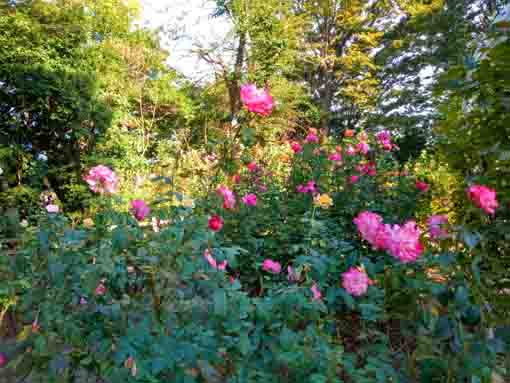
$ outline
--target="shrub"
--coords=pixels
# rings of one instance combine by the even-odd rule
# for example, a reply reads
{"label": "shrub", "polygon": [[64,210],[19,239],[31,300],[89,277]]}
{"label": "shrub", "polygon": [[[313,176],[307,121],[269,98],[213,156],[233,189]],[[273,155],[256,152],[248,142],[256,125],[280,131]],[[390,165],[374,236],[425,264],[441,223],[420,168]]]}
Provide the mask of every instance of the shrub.
{"label": "shrub", "polygon": [[[34,381],[72,381],[83,377],[111,382],[144,381],[201,382],[335,382],[440,381],[489,380],[508,346],[502,337],[508,329],[496,322],[480,288],[478,237],[464,229],[445,226],[448,238],[434,241],[411,222],[417,202],[429,193],[416,188],[416,177],[395,172],[393,156],[378,141],[363,134],[346,138],[340,146],[313,132],[318,139],[302,143],[303,150],[292,157],[288,177],[276,178],[260,163],[248,162],[236,178],[230,179],[203,200],[167,207],[164,200],[184,197],[171,191],[151,204],[150,215],[134,217],[128,210],[116,211],[113,196],[103,195],[94,221],[73,227],[60,213],[41,216],[37,227],[27,228],[23,245],[1,259],[0,274],[5,283],[1,291],[4,302],[17,298],[17,306],[8,308],[17,322],[16,345],[0,349],[8,359],[6,369],[19,376],[30,375]],[[377,219],[360,222],[361,212],[372,212]],[[347,146],[359,148],[347,155]],[[360,178],[353,184],[353,174]]]}

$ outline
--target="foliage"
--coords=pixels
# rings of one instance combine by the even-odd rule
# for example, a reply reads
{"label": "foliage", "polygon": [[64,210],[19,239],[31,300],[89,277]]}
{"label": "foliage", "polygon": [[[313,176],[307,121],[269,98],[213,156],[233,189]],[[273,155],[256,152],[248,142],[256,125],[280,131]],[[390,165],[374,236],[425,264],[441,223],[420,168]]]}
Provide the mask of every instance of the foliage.
{"label": "foliage", "polygon": [[[228,18],[234,28],[228,43],[231,61],[217,49],[197,49],[200,57],[218,70],[213,82],[191,83],[167,67],[158,35],[137,25],[141,9],[137,1],[32,1],[11,2],[0,10],[0,279],[0,380],[43,382],[424,382],[490,382],[510,378],[510,340],[508,322],[509,187],[508,182],[508,11],[488,27],[489,17],[500,2],[462,0],[406,1],[217,0],[214,16]],[[254,91],[250,107],[239,91],[248,82],[264,89],[261,100]],[[423,70],[431,70],[429,82],[423,78]],[[98,181],[103,187],[86,187]]]}
{"label": "foliage", "polygon": [[[508,30],[501,21],[502,28],[496,22],[489,31],[473,42],[471,52],[461,64],[452,67],[442,78],[442,85],[448,95],[448,101],[441,105],[443,119],[437,128],[441,152],[446,162],[466,179],[467,183],[483,183],[496,189],[500,208],[493,220],[493,230],[484,231],[486,220],[474,215],[466,206],[458,205],[458,214],[463,217],[463,221],[469,223],[472,232],[483,234],[485,239],[480,243],[484,250],[482,263],[487,272],[486,294],[499,306],[501,301],[499,292],[507,288],[509,259],[506,235],[508,228],[508,202],[510,195],[507,173],[509,160],[508,121],[509,117],[507,99],[509,85],[507,76],[509,55]],[[458,196],[466,192],[459,187]]]}
{"label": "foliage", "polygon": [[0,16],[0,22],[3,32],[1,38],[0,85],[0,144],[2,149],[15,152],[3,169],[10,187],[23,182],[39,190],[51,189],[57,192],[68,211],[83,210],[91,196],[78,188],[84,165],[107,158],[129,174],[135,171],[148,170],[147,162],[157,149],[158,139],[170,136],[172,132],[193,119],[193,106],[185,92],[177,89],[178,75],[163,64],[168,54],[161,49],[156,35],[152,32],[133,27],[140,9],[135,2],[109,0],[98,5],[95,1],[75,2],[34,0],[4,7]]}
{"label": "foliage", "polygon": [[[213,191],[208,198],[172,208],[159,208],[158,200],[151,203],[153,224],[138,223],[129,212],[110,210],[117,197],[101,196],[101,205],[92,223],[71,227],[63,214],[41,214],[37,225],[27,228],[13,255],[1,257],[4,298],[19,297],[19,303],[8,311],[22,324],[15,343],[0,349],[8,357],[7,374],[22,376],[29,374],[32,380],[72,381],[81,377],[111,382],[172,380],[177,382],[210,381],[254,382],[261,381],[303,382],[380,381],[436,381],[489,380],[509,344],[486,334],[487,327],[498,326],[498,334],[507,331],[494,320],[478,290],[468,281],[480,278],[477,261],[477,239],[458,227],[459,236],[443,243],[427,241],[427,249],[416,263],[402,264],[381,251],[375,251],[361,242],[351,218],[366,209],[382,214],[387,222],[400,223],[412,218],[416,199],[424,196],[414,187],[414,176],[401,176],[391,171],[396,162],[373,141],[372,160],[377,160],[377,175],[363,175],[357,184],[348,183],[349,176],[358,172],[356,165],[367,160],[360,155],[345,158],[342,166],[327,158],[337,143],[324,140],[323,144],[303,143],[303,152],[293,155],[287,178],[279,183],[262,164],[241,170],[240,183],[232,185],[238,206],[225,210],[222,197]],[[362,266],[374,283],[363,297],[352,297],[340,284],[341,274],[353,266]],[[330,195],[333,204],[317,205],[310,193],[296,192],[296,185],[314,178],[321,193]],[[207,216],[219,213],[226,223],[216,234],[207,227]],[[271,275],[260,267],[269,258],[282,264],[284,272]],[[203,253],[208,252],[218,262],[228,261],[225,272],[212,266]],[[257,194],[256,206],[243,205],[239,198],[249,192]],[[183,195],[171,191],[160,197],[184,199]],[[317,285],[322,297],[313,299],[311,285]],[[475,259],[469,267],[459,267],[467,258]],[[285,271],[287,264],[294,269],[291,280]],[[166,225],[154,225],[154,220],[169,220]]]}

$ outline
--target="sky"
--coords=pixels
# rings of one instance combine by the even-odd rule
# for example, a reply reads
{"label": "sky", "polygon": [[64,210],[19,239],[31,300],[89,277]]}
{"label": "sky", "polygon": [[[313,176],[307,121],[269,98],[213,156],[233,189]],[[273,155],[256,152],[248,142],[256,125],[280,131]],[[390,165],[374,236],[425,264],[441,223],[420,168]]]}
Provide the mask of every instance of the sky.
{"label": "sky", "polygon": [[210,16],[214,10],[214,2],[210,0],[141,0],[143,7],[142,23],[149,28],[163,28],[167,31],[171,31],[171,35],[178,38],[165,38],[166,33],[162,34],[162,46],[170,51],[168,64],[193,80],[200,81],[212,77],[213,71],[209,65],[199,60],[193,52],[194,46],[198,43],[205,47],[209,47],[213,44],[226,40],[231,26],[225,18],[214,18]]}

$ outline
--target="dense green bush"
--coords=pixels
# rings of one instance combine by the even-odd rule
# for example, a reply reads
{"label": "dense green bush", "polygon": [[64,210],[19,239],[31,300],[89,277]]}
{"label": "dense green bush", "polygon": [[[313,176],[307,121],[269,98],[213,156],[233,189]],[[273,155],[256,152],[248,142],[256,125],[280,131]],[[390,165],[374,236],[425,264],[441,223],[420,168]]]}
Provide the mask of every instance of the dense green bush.
{"label": "dense green bush", "polygon": [[[364,171],[356,166],[369,160],[361,154],[346,155],[347,148],[365,138],[344,138],[342,165],[334,142],[302,143],[303,152],[294,153],[288,177],[279,182],[262,164],[249,163],[234,180],[203,200],[171,208],[158,208],[167,198],[181,200],[185,197],[172,191],[151,204],[152,212],[138,217],[139,223],[131,213],[111,210],[116,196],[102,195],[100,209],[92,221],[73,228],[62,213],[42,215],[37,226],[27,227],[14,255],[1,257],[0,274],[4,283],[0,291],[4,301],[17,300],[17,304],[8,310],[18,329],[15,343],[1,347],[8,364],[1,371],[9,376],[30,376],[33,382],[72,382],[84,377],[111,382],[273,382],[376,382],[399,381],[441,382],[490,381],[493,372],[497,371],[509,346],[503,339],[508,329],[496,321],[479,288],[477,238],[462,228],[448,228],[451,236],[439,242],[424,234],[419,240],[427,245],[415,262],[403,263],[383,251],[375,251],[359,237],[352,219],[364,211],[378,212],[387,223],[400,224],[413,217],[416,201],[427,194],[415,187],[415,177],[392,171],[395,161],[375,140],[369,141],[372,149],[367,155],[376,166],[376,174],[360,176],[357,183],[350,183],[350,177]],[[352,296],[342,279],[348,269],[361,266],[373,283],[363,295]],[[313,179],[317,193],[295,191]],[[282,271],[272,272],[264,266],[268,259],[280,264]],[[211,215],[222,216],[223,227],[208,225]],[[240,201],[248,192],[257,196],[256,205]]]}

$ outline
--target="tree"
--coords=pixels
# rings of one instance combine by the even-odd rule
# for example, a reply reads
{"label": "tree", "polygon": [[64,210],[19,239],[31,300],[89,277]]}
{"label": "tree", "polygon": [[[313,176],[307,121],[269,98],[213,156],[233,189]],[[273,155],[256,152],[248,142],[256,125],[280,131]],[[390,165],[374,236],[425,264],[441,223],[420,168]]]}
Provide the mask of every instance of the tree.
{"label": "tree", "polygon": [[[136,1],[109,0],[100,2],[59,0],[52,2],[33,0],[6,6],[0,17],[1,33],[0,86],[0,134],[1,146],[15,152],[13,164],[5,167],[10,184],[30,183],[37,187],[53,187],[71,210],[82,207],[81,202],[87,193],[83,186],[79,190],[84,165],[101,160],[119,165],[119,169],[143,169],[156,150],[159,138],[168,137],[173,129],[185,124],[193,116],[192,107],[185,94],[177,88],[178,75],[166,67],[165,62],[168,53],[161,49],[157,34],[134,26],[141,9]],[[29,171],[27,163],[40,168],[45,171]],[[30,172],[37,175],[36,181],[27,179]]]}
{"label": "tree", "polygon": [[[476,2],[465,0],[436,0],[424,5],[420,2],[398,1],[399,21],[391,28],[386,30],[375,60],[380,69],[376,75],[382,88],[377,100],[377,108],[371,115],[369,122],[372,126],[381,124],[391,129],[397,130],[404,136],[409,137],[412,142],[421,142],[420,148],[426,143],[434,143],[432,128],[440,116],[437,106],[440,102],[441,92],[434,92],[440,75],[450,66],[462,63],[471,42],[471,36],[479,34],[486,28],[496,2],[481,0]],[[419,147],[411,154],[416,157],[419,152]]]}

